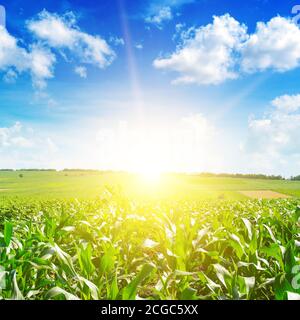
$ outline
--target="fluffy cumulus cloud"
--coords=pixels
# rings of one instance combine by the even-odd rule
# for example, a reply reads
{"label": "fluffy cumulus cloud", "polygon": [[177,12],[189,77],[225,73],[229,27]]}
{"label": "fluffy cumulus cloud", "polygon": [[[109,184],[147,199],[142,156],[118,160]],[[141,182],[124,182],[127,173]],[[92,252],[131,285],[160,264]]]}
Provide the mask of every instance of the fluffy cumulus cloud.
{"label": "fluffy cumulus cloud", "polygon": [[178,83],[218,84],[227,79],[233,79],[237,77],[234,67],[235,62],[234,51],[237,46],[246,38],[246,28],[233,18],[227,15],[219,17],[214,17],[213,23],[197,29],[192,28],[186,32],[182,32],[182,42],[177,48],[176,52],[166,58],[159,58],[154,61],[154,66],[159,69],[173,70],[181,75],[173,82]]}
{"label": "fluffy cumulus cloud", "polygon": [[180,41],[175,52],[168,56],[157,58],[154,62],[154,66],[159,69],[174,71],[179,73],[179,77],[175,79],[174,83],[218,84],[227,80],[236,78],[242,74],[245,74],[270,70],[277,72],[282,72],[290,70],[299,66],[300,58],[300,29],[291,19],[278,16],[273,18],[268,23],[258,22],[254,34],[249,34],[246,26],[227,14],[219,17],[215,16],[212,23],[202,27],[185,30],[180,29],[181,34]]}
{"label": "fluffy cumulus cloud", "polygon": [[52,139],[46,135],[36,132],[32,128],[22,125],[19,121],[14,124],[6,127],[0,127],[0,167],[20,168],[45,167],[55,167],[55,160],[56,162],[58,148]]}
{"label": "fluffy cumulus cloud", "polygon": [[[33,84],[36,89],[44,89],[47,84],[47,80],[54,77],[54,69],[57,58],[56,53],[61,53],[69,61],[76,60],[77,63],[85,64],[89,64],[102,69],[110,65],[116,57],[115,53],[104,39],[99,36],[91,35],[80,30],[73,14],[69,13],[62,16],[43,11],[34,19],[27,22],[28,29],[34,37],[33,43],[27,43],[16,38],[8,32],[4,26],[0,26],[0,71],[3,75],[3,80],[8,83],[14,83],[19,76],[26,73],[31,76]],[[87,73],[84,66],[74,69],[82,77],[86,77]]]}
{"label": "fluffy cumulus cloud", "polygon": [[295,112],[299,110],[300,110],[300,94],[296,95],[285,95],[278,97],[272,101],[272,105],[277,108],[277,110],[287,113]]}
{"label": "fluffy cumulus cloud", "polygon": [[5,28],[0,26],[0,70],[4,75],[4,80],[7,82],[13,82],[21,73],[27,72],[31,75],[34,86],[38,88],[43,88],[46,84],[46,80],[53,77],[53,67],[56,60],[55,56],[46,48],[38,44],[32,45],[27,49],[20,46],[19,42],[16,38],[9,34]]}
{"label": "fluffy cumulus cloud", "polygon": [[300,142],[299,138],[300,126],[300,95],[291,96],[285,95],[275,99],[271,102],[272,110],[260,118],[251,118],[249,121],[249,132],[247,141],[242,147],[243,150],[255,159],[256,164],[264,166],[269,169],[275,170],[274,166],[278,166],[282,165],[281,172],[288,170],[288,163],[297,163],[300,171]]}
{"label": "fluffy cumulus cloud", "polygon": [[243,70],[250,72],[263,71],[267,69],[272,69],[281,72],[289,70],[299,66],[300,58],[300,31],[299,26],[294,23],[291,19],[288,19],[278,16],[266,23],[260,22],[257,23],[257,28],[255,33],[250,35],[248,40],[242,46],[241,52],[242,58],[241,65]]}
{"label": "fluffy cumulus cloud", "polygon": [[65,49],[71,55],[76,57],[76,60],[80,62],[94,65],[100,68],[105,68],[111,64],[115,57],[115,53],[104,39],[99,36],[94,36],[84,32],[77,26],[75,16],[71,13],[61,16],[50,13],[45,10],[39,14],[37,18],[29,21],[27,25],[29,30],[33,33],[36,38],[51,48],[63,50]]}

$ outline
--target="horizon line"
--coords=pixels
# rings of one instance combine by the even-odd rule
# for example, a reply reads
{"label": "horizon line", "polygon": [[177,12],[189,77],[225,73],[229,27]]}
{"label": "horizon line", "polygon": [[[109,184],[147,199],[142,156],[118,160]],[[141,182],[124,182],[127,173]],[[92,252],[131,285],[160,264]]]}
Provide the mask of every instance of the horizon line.
{"label": "horizon line", "polygon": [[[0,168],[0,172],[25,171],[35,171],[39,172],[46,171],[60,172],[69,171],[92,171],[97,172],[118,173],[139,174],[141,173],[133,171],[127,170],[104,169],[86,168],[65,168],[61,169],[57,168]],[[273,177],[287,179],[284,175],[278,174],[253,173],[229,172],[224,172],[202,171],[185,172],[183,171],[165,171],[159,173],[162,175],[172,174],[195,175],[199,175],[230,176],[252,176]],[[299,175],[290,176],[290,178],[299,176]]]}

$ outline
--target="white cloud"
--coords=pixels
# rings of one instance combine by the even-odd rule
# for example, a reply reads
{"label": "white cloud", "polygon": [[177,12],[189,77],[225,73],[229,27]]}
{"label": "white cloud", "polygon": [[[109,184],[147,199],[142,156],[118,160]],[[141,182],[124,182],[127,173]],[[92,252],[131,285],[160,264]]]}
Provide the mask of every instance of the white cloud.
{"label": "white cloud", "polygon": [[125,43],[124,39],[120,37],[121,38],[112,36],[109,38],[109,42],[116,46],[124,46],[125,44]]}
{"label": "white cloud", "polygon": [[282,72],[293,69],[299,66],[300,60],[300,28],[290,19],[278,16],[266,23],[258,21],[256,31],[252,34],[248,34],[247,27],[236,20],[228,14],[219,17],[215,16],[212,24],[196,28],[192,28],[182,31],[182,26],[180,26],[181,36],[181,42],[177,47],[176,51],[167,57],[163,58],[157,58],[154,62],[154,66],[159,69],[170,70],[179,73],[179,77],[175,79],[174,83],[218,84],[230,79],[234,79],[243,74],[272,70],[276,72]]}
{"label": "white cloud", "polygon": [[292,96],[285,95],[275,99],[270,103],[273,107],[270,112],[266,113],[262,118],[253,118],[249,119],[248,134],[248,138],[246,142],[243,146],[243,150],[250,156],[249,162],[254,161],[254,165],[258,168],[265,167],[266,170],[269,170],[283,173],[295,168],[287,164],[296,163],[296,159],[300,160],[300,142],[299,138],[300,126],[300,108],[299,99],[300,95]]}
{"label": "white cloud", "polygon": [[20,122],[16,122],[13,126],[9,127],[4,127],[0,128],[0,148],[9,147],[20,147],[25,148],[30,147],[32,146],[32,142],[28,139],[23,136],[22,135],[22,126]]}
{"label": "white cloud", "polygon": [[12,143],[10,144],[16,147],[27,148],[29,148],[33,146],[33,143],[29,140],[22,136],[18,136],[16,137],[12,137],[10,142]]}
{"label": "white cloud", "polygon": [[29,103],[36,105],[48,107],[50,108],[58,105],[58,102],[49,95],[46,91],[42,91],[38,90],[39,91],[35,91],[33,97],[32,101]]}
{"label": "white cloud", "polygon": [[143,45],[144,44],[139,43],[135,45],[135,48],[139,50],[142,50],[144,48]]}
{"label": "white cloud", "polygon": [[77,26],[75,16],[71,13],[62,16],[43,10],[36,19],[29,20],[27,24],[28,28],[35,36],[39,40],[44,42],[44,44],[52,48],[63,50],[67,50],[70,54],[75,56],[78,62],[90,64],[94,65],[100,68],[104,68],[110,65],[115,58],[115,53],[104,39],[99,36],[94,36],[84,32]]}
{"label": "white cloud", "polygon": [[[33,132],[26,125],[16,124],[14,126],[0,129],[0,167],[5,168],[10,167],[17,168],[26,167],[30,168],[37,167],[42,168],[51,167],[62,168],[66,167],[73,168],[94,168],[112,170],[119,170],[142,171],[147,169],[155,171],[202,171],[216,170],[224,158],[217,155],[221,152],[219,142],[222,137],[212,123],[203,114],[190,114],[186,116],[169,119],[155,117],[151,119],[147,118],[143,121],[139,118],[120,121],[113,118],[96,118],[94,123],[83,119],[82,128],[79,132],[76,128],[57,125],[50,129],[44,127],[42,131],[35,127]],[[23,142],[21,136],[30,142],[31,146],[24,141]]]}
{"label": "white cloud", "polygon": [[159,69],[164,69],[178,72],[181,75],[173,82],[178,83],[216,84],[217,84],[229,79],[234,79],[238,76],[234,69],[235,62],[234,51],[239,44],[246,38],[246,27],[227,14],[220,17],[215,16],[212,24],[196,29],[192,28],[186,32],[182,32],[182,43],[177,48],[176,52],[166,58],[159,58],[154,61],[154,66]]}
{"label": "white cloud", "polygon": [[158,12],[150,16],[146,17],[145,21],[148,23],[154,24],[158,26],[159,27],[161,27],[161,24],[166,21],[169,21],[173,19],[173,15],[170,7],[166,6],[168,7],[164,7],[160,8]]}
{"label": "white cloud", "polygon": [[31,64],[31,68],[30,66],[33,82],[37,88],[42,89],[46,87],[46,79],[51,79],[54,75],[53,67],[56,61],[56,57],[52,54],[50,50],[44,48],[38,45],[32,45],[30,55],[29,53]]}
{"label": "white cloud", "polygon": [[75,66],[74,72],[80,76],[82,78],[87,78],[87,71],[86,67],[82,66],[77,66],[76,68]]}
{"label": "white cloud", "polygon": [[6,127],[0,127],[0,167],[5,168],[45,168],[49,167],[51,168],[56,167],[56,161],[58,161],[58,152],[59,150],[52,138],[40,132],[34,131],[31,127],[23,126],[20,122],[16,122],[14,125]]}
{"label": "white cloud", "polygon": [[7,83],[15,83],[15,82],[17,79],[18,75],[13,69],[9,69],[5,74],[3,77],[3,80]]}
{"label": "white cloud", "polygon": [[278,109],[284,112],[294,112],[298,110],[300,110],[300,94],[296,94],[298,95],[285,95],[278,97],[272,101],[272,105]]}
{"label": "white cloud", "polygon": [[176,9],[178,9],[183,5],[195,2],[195,0],[151,0],[150,4],[147,9],[147,13],[145,18],[145,22],[149,24],[153,24],[161,30],[164,23],[170,21],[174,18],[174,13],[172,12]]}
{"label": "white cloud", "polygon": [[[2,26],[0,26],[0,70],[3,74],[3,80],[8,83],[14,83],[20,74],[26,73],[31,76],[33,85],[38,90],[44,89],[47,85],[47,80],[54,77],[54,68],[56,61],[56,56],[50,49],[57,49],[60,54],[67,58],[69,62],[75,59],[77,63],[91,64],[100,68],[104,68],[110,65],[115,58],[115,54],[106,41],[98,36],[93,36],[80,30],[76,23],[75,16],[71,13],[60,16],[56,14],[52,14],[44,10],[38,17],[27,22],[27,28],[35,35],[35,42],[31,44],[27,44],[18,40],[13,36]],[[86,71],[83,66],[74,70],[83,77],[86,77]],[[116,39],[120,44],[122,39]]]}
{"label": "white cloud", "polygon": [[176,31],[176,32],[180,32],[184,27],[186,25],[182,23],[178,23],[178,25],[177,23],[175,27]]}
{"label": "white cloud", "polygon": [[263,71],[267,69],[270,69],[281,72],[289,70],[299,66],[300,58],[300,28],[290,19],[277,16],[266,23],[262,22],[258,22],[256,32],[250,36],[248,40],[242,45],[241,53],[242,57],[241,65],[243,70],[247,72],[252,72]]}
{"label": "white cloud", "polygon": [[13,82],[19,74],[26,72],[31,74],[32,79],[34,86],[40,89],[41,88],[45,87],[45,81],[48,79],[53,77],[53,67],[56,60],[54,55],[47,49],[39,45],[32,45],[28,50],[18,45],[18,40],[8,33],[6,29],[0,26],[0,71],[5,72],[4,80],[8,82]]}

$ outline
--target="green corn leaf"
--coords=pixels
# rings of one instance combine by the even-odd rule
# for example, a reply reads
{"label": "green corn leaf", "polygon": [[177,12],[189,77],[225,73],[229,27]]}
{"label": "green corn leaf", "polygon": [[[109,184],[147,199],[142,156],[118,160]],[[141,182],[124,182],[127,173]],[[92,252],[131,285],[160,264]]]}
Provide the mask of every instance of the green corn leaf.
{"label": "green corn leaf", "polygon": [[290,275],[292,272],[293,267],[296,265],[296,259],[295,261],[296,251],[294,251],[294,246],[293,248],[292,242],[290,242],[287,247],[284,254],[284,262],[285,272]]}
{"label": "green corn leaf", "polygon": [[252,238],[252,226],[251,222],[247,219],[246,218],[242,218],[243,223],[244,223],[248,233],[249,240],[253,239]]}
{"label": "green corn leaf", "polygon": [[180,300],[197,300],[197,290],[196,290],[192,288],[189,287],[185,289],[184,290],[181,294],[180,296]]}
{"label": "green corn leaf", "polygon": [[112,281],[109,289],[109,293],[108,295],[110,300],[116,300],[119,293],[118,282],[117,274],[116,273]]}
{"label": "green corn leaf", "polygon": [[298,222],[300,218],[300,207],[299,205],[296,209],[294,214],[293,217],[294,222]]}
{"label": "green corn leaf", "polygon": [[6,221],[4,224],[4,241],[6,246],[8,247],[11,241],[12,236],[13,232],[13,224],[9,222]]}
{"label": "green corn leaf", "polygon": [[143,265],[142,269],[136,277],[136,278],[131,281],[123,290],[122,292],[122,296],[123,300],[134,300],[136,297],[137,289],[139,284],[149,276],[151,272],[155,269],[155,266],[152,264],[146,264],[144,265]]}
{"label": "green corn leaf", "polygon": [[103,256],[101,257],[100,262],[100,270],[101,272],[106,273],[113,271],[114,269],[116,258],[115,256],[116,252],[116,251],[111,245],[105,252]]}
{"label": "green corn leaf", "polygon": [[59,287],[54,287],[47,292],[45,297],[49,300],[56,297],[61,296],[65,296],[63,297],[67,300],[81,300],[76,296]]}
{"label": "green corn leaf", "polygon": [[88,277],[92,275],[95,269],[95,266],[93,265],[92,258],[92,248],[90,244],[88,244],[85,249],[83,246],[78,247],[77,250],[77,254],[80,267],[82,272]]}
{"label": "green corn leaf", "polygon": [[13,293],[12,300],[24,300],[24,297],[21,292],[18,286],[17,280],[16,277],[16,271],[14,271],[16,270],[12,271],[12,281]]}
{"label": "green corn leaf", "polygon": [[89,290],[91,294],[92,299],[97,300],[99,299],[98,290],[97,286],[93,283],[90,281],[82,277],[79,277],[79,280],[85,285],[86,285]]}
{"label": "green corn leaf", "polygon": [[228,281],[231,277],[231,275],[229,271],[221,265],[219,264],[214,264],[214,268],[217,276],[221,283],[227,288],[228,288]]}

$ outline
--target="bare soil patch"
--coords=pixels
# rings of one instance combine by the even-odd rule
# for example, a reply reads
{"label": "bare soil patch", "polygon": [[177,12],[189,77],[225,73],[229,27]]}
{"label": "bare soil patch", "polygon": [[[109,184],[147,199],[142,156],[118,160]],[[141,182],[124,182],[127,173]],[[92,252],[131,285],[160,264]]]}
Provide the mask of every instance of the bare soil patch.
{"label": "bare soil patch", "polygon": [[257,199],[279,199],[290,198],[290,196],[285,194],[284,194],[269,190],[255,190],[253,191],[238,191],[242,194],[250,198]]}

